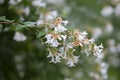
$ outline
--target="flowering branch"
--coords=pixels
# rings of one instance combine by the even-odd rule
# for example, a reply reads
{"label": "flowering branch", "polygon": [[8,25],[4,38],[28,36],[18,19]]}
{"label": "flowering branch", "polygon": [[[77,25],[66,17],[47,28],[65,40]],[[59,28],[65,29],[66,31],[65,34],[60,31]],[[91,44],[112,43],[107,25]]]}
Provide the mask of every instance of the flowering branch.
{"label": "flowering branch", "polygon": [[49,33],[45,35],[46,41],[43,43],[46,43],[48,46],[49,55],[47,57],[51,58],[51,61],[50,62],[56,63],[61,62],[61,58],[62,59],[66,61],[66,65],[68,65],[70,67],[76,66],[74,65],[77,64],[78,60],[80,56],[80,55],[78,56],[74,55],[75,51],[76,51],[76,47],[82,52],[83,52],[87,55],[91,55],[91,54],[97,57],[98,58],[104,57],[103,56],[103,52],[102,54],[103,49],[103,45],[102,44],[98,46],[93,42],[96,40],[92,39],[88,39],[87,36],[88,33],[86,31],[82,32],[78,29],[77,29],[70,31],[66,28],[64,27],[69,23],[66,19],[66,21],[61,20],[63,19],[59,17],[58,18],[57,17],[53,23],[52,21],[52,24],[50,26],[51,29]]}
{"label": "flowering branch", "polygon": [[[51,58],[51,60],[50,62],[54,63],[58,63],[62,61],[60,60],[64,60],[69,67],[72,67],[76,65],[74,64],[77,64],[79,60],[80,54],[79,55],[75,55],[75,54],[78,48],[79,52],[80,51],[79,53],[83,52],[84,53],[88,56],[89,55],[93,55],[97,57],[98,59],[103,57],[103,52],[102,54],[103,49],[103,45],[102,44],[98,46],[95,44],[95,40],[92,38],[90,39],[86,36],[89,34],[85,31],[82,32],[78,29],[70,30],[72,31],[68,30],[65,26],[69,23],[66,19],[65,21],[60,17],[56,18],[54,21],[50,22],[52,21],[45,22],[49,24],[44,24],[44,26],[42,26],[42,28],[38,26],[36,26],[36,23],[32,22],[22,22],[19,24],[17,24],[13,22],[0,22],[0,24],[7,24],[12,23],[14,24],[16,29],[14,29],[18,32],[15,33],[14,40],[19,41],[17,42],[22,41],[24,41],[28,38],[25,35],[20,32],[19,32],[17,31],[23,29],[25,28],[30,29],[28,28],[33,29],[34,29],[38,31],[38,33],[37,37],[39,37],[43,36],[42,39],[44,40],[42,40],[45,45],[46,43],[49,53],[47,57],[50,58]],[[43,28],[45,30],[40,30]]]}

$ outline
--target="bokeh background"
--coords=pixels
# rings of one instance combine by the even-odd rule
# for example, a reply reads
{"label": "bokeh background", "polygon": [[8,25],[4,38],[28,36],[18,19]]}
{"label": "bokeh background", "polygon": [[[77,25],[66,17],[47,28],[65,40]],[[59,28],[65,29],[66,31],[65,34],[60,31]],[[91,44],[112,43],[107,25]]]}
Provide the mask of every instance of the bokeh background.
{"label": "bokeh background", "polygon": [[53,19],[58,16],[62,17],[65,21],[66,19],[70,22],[67,26],[68,29],[73,29],[78,28],[81,30],[85,30],[89,33],[87,37],[92,37],[96,39],[96,44],[100,44],[102,42],[104,46],[104,58],[99,62],[91,56],[87,56],[83,54],[80,57],[78,64],[77,63],[75,67],[70,68],[64,64],[64,62],[59,63],[57,64],[49,63],[50,58],[49,60],[46,56],[48,55],[48,51],[46,50],[46,46],[42,44],[39,38],[36,38],[36,32],[33,30],[22,30],[22,40],[19,40],[19,35],[16,39],[15,31],[11,30],[12,25],[6,24],[0,25],[0,80],[120,80],[120,0],[0,0],[0,16],[6,16],[6,18],[10,20],[23,21],[31,21],[35,22],[39,26],[46,21],[49,20]]}

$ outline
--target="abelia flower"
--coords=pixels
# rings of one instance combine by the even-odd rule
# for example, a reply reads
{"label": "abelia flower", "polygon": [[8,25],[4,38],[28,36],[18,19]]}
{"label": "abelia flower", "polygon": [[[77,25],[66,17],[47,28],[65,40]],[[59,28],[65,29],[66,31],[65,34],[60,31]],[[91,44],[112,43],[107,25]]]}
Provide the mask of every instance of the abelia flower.
{"label": "abelia flower", "polygon": [[48,40],[44,43],[47,43],[51,45],[49,46],[56,47],[59,45],[59,44],[56,38],[52,37],[52,34],[48,34],[44,37]]}
{"label": "abelia flower", "polygon": [[16,32],[13,38],[15,41],[20,42],[25,41],[27,38],[24,34],[20,32]]}
{"label": "abelia flower", "polygon": [[82,32],[79,31],[79,29],[75,29],[77,30],[74,30],[73,35],[74,36],[79,40],[81,41],[85,39],[87,34],[88,34],[86,31]]}
{"label": "abelia flower", "polygon": [[103,45],[102,44],[98,46],[96,45],[94,45],[93,55],[94,55],[99,58],[100,58],[104,55],[102,53],[103,49]]}
{"label": "abelia flower", "polygon": [[54,27],[54,30],[57,32],[65,32],[67,29],[62,25],[58,24],[58,26]]}
{"label": "abelia flower", "polygon": [[59,54],[58,51],[53,50],[55,51],[48,49],[49,51],[49,55],[47,56],[48,58],[51,57],[52,58],[50,62],[56,63],[60,62],[62,54],[61,56],[60,52]]}
{"label": "abelia flower", "polygon": [[71,55],[67,57],[67,63],[66,64],[70,67],[76,66],[75,65],[75,63],[76,65],[79,59],[79,56],[76,56],[72,54]]}
{"label": "abelia flower", "polygon": [[48,43],[48,44],[53,47],[57,47],[57,46],[61,44],[57,41],[60,40],[60,42],[63,38],[64,42],[67,36],[65,35],[60,35],[56,33],[51,33],[49,34],[48,34],[44,37],[48,40],[44,43]]}
{"label": "abelia flower", "polygon": [[82,42],[79,40],[74,40],[76,41],[72,42],[72,46],[83,46]]}
{"label": "abelia flower", "polygon": [[64,20],[66,21],[62,21],[65,27],[69,22],[68,21],[68,20]]}

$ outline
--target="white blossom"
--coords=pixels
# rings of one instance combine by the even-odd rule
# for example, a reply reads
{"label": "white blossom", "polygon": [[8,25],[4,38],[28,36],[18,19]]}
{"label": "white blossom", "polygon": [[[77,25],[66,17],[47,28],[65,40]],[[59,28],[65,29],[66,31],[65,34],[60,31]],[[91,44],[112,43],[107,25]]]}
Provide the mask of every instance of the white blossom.
{"label": "white blossom", "polygon": [[60,40],[61,42],[62,38],[64,42],[67,36],[65,35],[61,35],[53,33],[50,34],[48,34],[44,37],[48,40],[44,43],[48,43],[48,44],[53,47],[57,47],[57,46],[61,44],[57,41]]}
{"label": "white blossom", "polygon": [[83,35],[85,37],[88,33],[85,31],[80,34]]}
{"label": "white blossom", "polygon": [[51,11],[46,14],[45,17],[46,20],[51,20],[57,17],[58,15],[58,14],[57,10],[53,10],[55,11]]}
{"label": "white blossom", "polygon": [[95,39],[94,41],[94,38],[90,39],[89,38],[89,42],[94,43]]}
{"label": "white blossom", "polygon": [[23,0],[10,0],[9,3],[9,4],[14,5],[15,5],[22,1]]}
{"label": "white blossom", "polygon": [[67,58],[67,63],[66,64],[70,67],[74,67],[76,65],[74,64],[78,64],[77,63],[79,59],[78,60],[79,56],[76,56],[72,55],[72,56]]}
{"label": "white blossom", "polygon": [[94,45],[94,51],[93,55],[95,55],[98,59],[103,57],[103,52],[102,54],[103,49],[103,45],[102,44],[98,46],[96,45]]}
{"label": "white blossom", "polygon": [[65,47],[61,47],[59,50],[61,54],[63,59],[66,59],[67,57],[67,56],[66,52]]}
{"label": "white blossom", "polygon": [[102,29],[97,27],[98,28],[94,28],[93,31],[92,36],[94,39],[98,39],[102,34]]}
{"label": "white blossom", "polygon": [[49,55],[46,57],[51,57],[52,58],[50,62],[56,63],[60,62],[61,58],[62,55],[56,51],[54,51],[52,52],[49,48]]}
{"label": "white blossom", "polygon": [[53,39],[49,42],[53,45],[50,46],[54,47],[57,47],[59,44],[57,40]]}
{"label": "white blossom", "polygon": [[24,10],[24,13],[27,17],[30,13],[30,7],[28,5]]}
{"label": "white blossom", "polygon": [[101,62],[103,63],[100,63],[100,71],[103,79],[107,79],[108,77],[107,73],[109,65],[105,62]]}
{"label": "white blossom", "polygon": [[79,32],[77,36],[76,36],[80,41],[84,40],[87,34],[88,34],[85,30],[84,32]]}
{"label": "white blossom", "polygon": [[96,79],[94,80],[99,80],[100,78],[99,74],[98,74],[94,72],[89,72],[89,76],[93,77],[94,78]]}
{"label": "white blossom", "polygon": [[47,38],[46,44],[47,43],[51,45],[49,46],[56,47],[60,44],[58,42],[54,37],[53,39],[51,34],[47,34],[45,37]]}
{"label": "white blossom", "polygon": [[65,26],[69,23],[68,20],[64,20],[66,21],[61,21],[63,22]]}
{"label": "white blossom", "polygon": [[63,4],[65,0],[46,0],[47,3],[50,3],[56,5],[62,5]]}
{"label": "white blossom", "polygon": [[66,40],[67,36],[68,35],[60,35],[60,36],[63,40],[64,42]]}
{"label": "white blossom", "polygon": [[25,35],[19,32],[16,32],[13,39],[17,41],[18,42],[25,41],[27,38]]}
{"label": "white blossom", "polygon": [[110,17],[113,13],[114,10],[113,9],[111,6],[105,6],[101,11],[101,15],[105,17]]}
{"label": "white blossom", "polygon": [[33,0],[32,4],[33,6],[42,7],[46,7],[46,3],[41,0]]}
{"label": "white blossom", "polygon": [[120,17],[120,4],[116,4],[118,5],[115,7],[115,12],[114,12],[116,17]]}
{"label": "white blossom", "polygon": [[112,23],[108,22],[109,23],[106,23],[105,29],[107,34],[109,34],[113,31],[113,27]]}
{"label": "white blossom", "polygon": [[63,32],[67,30],[63,25],[58,24],[58,26],[54,27],[55,31],[58,32]]}
{"label": "white blossom", "polygon": [[72,50],[73,47],[71,43],[67,43],[69,44],[66,44],[66,48],[71,48]]}

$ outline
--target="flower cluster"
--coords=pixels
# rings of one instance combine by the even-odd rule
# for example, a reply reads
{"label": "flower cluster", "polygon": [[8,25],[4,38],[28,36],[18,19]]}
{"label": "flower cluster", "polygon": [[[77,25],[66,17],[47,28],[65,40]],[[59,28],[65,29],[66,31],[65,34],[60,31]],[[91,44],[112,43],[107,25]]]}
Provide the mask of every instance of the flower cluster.
{"label": "flower cluster", "polygon": [[46,41],[45,42],[48,46],[49,55],[46,57],[52,58],[50,62],[57,63],[62,61],[60,60],[65,60],[67,66],[68,65],[70,67],[76,66],[74,65],[77,64],[80,56],[80,54],[76,56],[75,54],[77,49],[79,49],[80,52],[78,53],[83,52],[87,54],[87,55],[91,55],[91,54],[99,58],[104,55],[103,54],[102,51],[103,51],[103,47],[102,44],[98,46],[93,42],[96,41],[92,38],[93,39],[88,39],[87,36],[88,33],[85,31],[82,32],[78,29],[72,30],[68,30],[65,26],[69,23],[66,19],[66,21],[61,20],[63,19],[59,17],[57,18],[51,23],[50,27],[51,29],[45,36]]}

